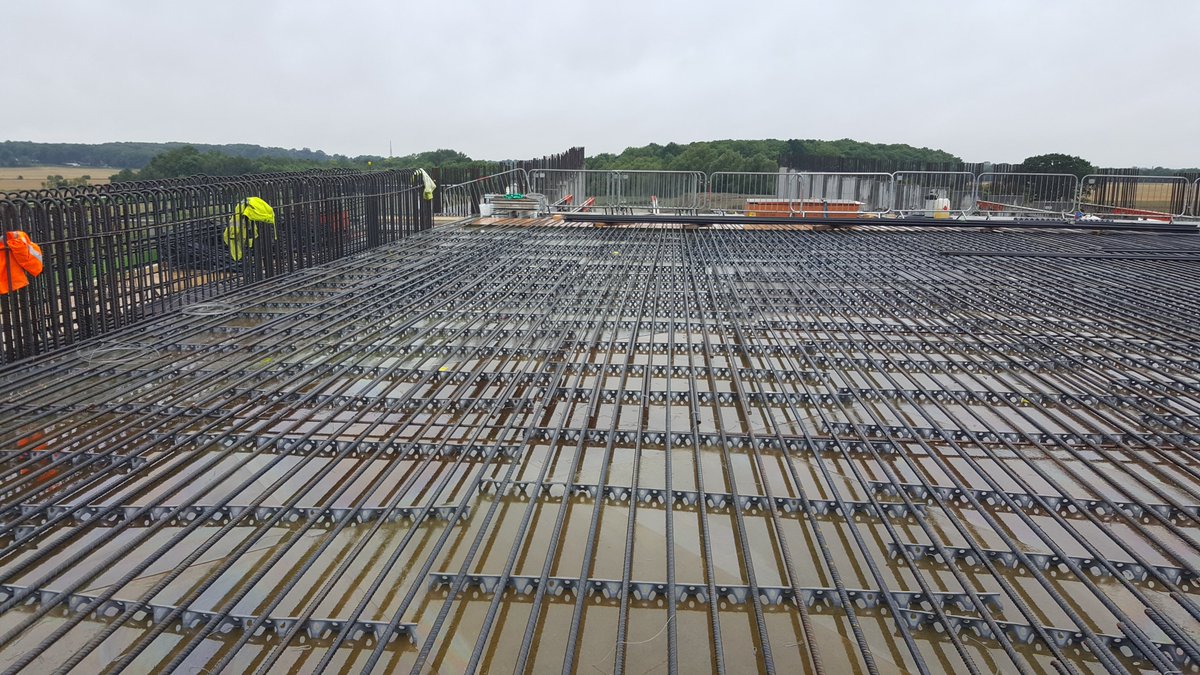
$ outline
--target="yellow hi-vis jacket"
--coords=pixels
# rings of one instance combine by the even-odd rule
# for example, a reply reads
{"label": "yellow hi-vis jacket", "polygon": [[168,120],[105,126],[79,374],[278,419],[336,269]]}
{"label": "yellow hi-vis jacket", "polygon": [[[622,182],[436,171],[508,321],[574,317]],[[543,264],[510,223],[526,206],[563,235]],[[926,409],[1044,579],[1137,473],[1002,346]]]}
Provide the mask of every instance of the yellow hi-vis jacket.
{"label": "yellow hi-vis jacket", "polygon": [[427,201],[432,200],[436,184],[430,175],[422,168],[419,168],[415,170],[414,178],[414,182],[419,182],[423,183],[423,198]]}
{"label": "yellow hi-vis jacket", "polygon": [[27,275],[37,277],[43,270],[43,254],[40,246],[30,240],[26,233],[19,231],[10,231],[5,233],[4,243],[0,245],[4,253],[0,257],[0,295],[21,289],[29,285]]}
{"label": "yellow hi-vis jacket", "polygon": [[228,226],[223,231],[222,240],[229,247],[231,256],[234,261],[240,261],[243,257],[245,249],[253,247],[255,239],[259,236],[257,223],[268,223],[272,225],[274,238],[278,239],[273,208],[259,197],[249,197],[237,206]]}

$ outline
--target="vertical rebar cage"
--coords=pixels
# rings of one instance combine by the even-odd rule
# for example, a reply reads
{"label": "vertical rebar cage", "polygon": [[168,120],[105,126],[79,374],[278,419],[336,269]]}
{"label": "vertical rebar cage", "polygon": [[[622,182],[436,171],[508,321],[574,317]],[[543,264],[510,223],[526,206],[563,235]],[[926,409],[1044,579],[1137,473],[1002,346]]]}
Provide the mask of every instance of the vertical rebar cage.
{"label": "vertical rebar cage", "polygon": [[[209,300],[244,286],[367,250],[432,227],[432,214],[409,170],[373,172],[319,171],[225,179],[164,181],[152,184],[116,184],[86,191],[21,195],[0,200],[0,220],[6,230],[24,230],[43,249],[45,272],[25,290],[0,296],[4,338],[3,363],[112,333],[195,302]],[[276,224],[245,223],[246,242],[235,256],[225,232],[234,221],[236,205],[251,195],[264,199],[275,211]]]}

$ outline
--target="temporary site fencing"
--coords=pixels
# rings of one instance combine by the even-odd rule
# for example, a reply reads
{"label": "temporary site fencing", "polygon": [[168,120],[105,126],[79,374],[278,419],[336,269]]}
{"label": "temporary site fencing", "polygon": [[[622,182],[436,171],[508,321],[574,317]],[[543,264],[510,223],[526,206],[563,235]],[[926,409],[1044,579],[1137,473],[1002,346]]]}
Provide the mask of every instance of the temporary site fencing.
{"label": "temporary site fencing", "polygon": [[592,211],[605,214],[711,214],[851,217],[918,214],[933,215],[934,209],[956,217],[1061,217],[1082,214],[1102,217],[1163,219],[1200,216],[1200,180],[1192,182],[1181,176],[1095,174],[1079,177],[1069,174],[1015,172],[925,171],[865,172],[731,172],[655,171],[518,168],[446,187],[440,213],[461,216],[477,215],[487,196],[530,192],[544,198],[551,212]]}
{"label": "temporary site fencing", "polygon": [[[1195,202],[1189,192],[1189,188],[1194,190],[1200,182],[1189,185],[1185,178],[1178,176],[1087,175],[1083,178],[1078,197],[1079,208],[1097,212],[1110,211],[1118,215],[1142,216],[1168,214],[1176,216],[1189,215],[1187,209],[1189,202]],[[1190,215],[1200,215],[1194,211]]]}
{"label": "temporary site fencing", "polygon": [[932,199],[945,199],[947,203],[947,211],[958,214],[970,213],[975,208],[975,176],[968,172],[943,172],[903,171],[892,174],[892,210],[903,213],[919,212],[927,208],[926,203]]}
{"label": "temporary site fencing", "polygon": [[709,211],[730,214],[744,214],[752,212],[768,202],[784,200],[783,204],[789,204],[800,196],[798,175],[794,173],[760,172],[714,172],[708,176],[705,205]]}
{"label": "temporary site fencing", "polygon": [[507,183],[504,177],[511,170],[517,169],[527,171],[542,169],[560,170],[565,169],[583,169],[585,162],[584,147],[573,147],[563,152],[527,160],[500,162],[480,162],[469,166],[435,167],[428,171],[439,186],[460,186],[455,190],[436,190],[434,198],[435,213],[470,213],[469,204],[473,203],[477,205],[482,194],[510,188],[528,191],[527,185]]}
{"label": "temporary site fencing", "polygon": [[[432,211],[410,169],[366,173],[336,170],[220,178],[205,177],[0,195],[0,222],[5,230],[23,230],[42,247],[46,269],[35,285],[0,297],[0,317],[4,340],[0,361],[4,363],[116,331],[162,312],[198,303],[277,275],[299,271],[393,241],[432,226]],[[249,223],[244,251],[238,260],[223,238],[238,203],[250,196],[260,197],[274,208],[275,224]]]}
{"label": "temporary site fencing", "polygon": [[978,177],[976,207],[982,213],[1001,212],[1011,212],[1034,213],[1052,216],[1077,209],[1080,183],[1077,176],[1070,174],[1019,174],[984,172]]}
{"label": "temporary site fencing", "polygon": [[608,213],[669,213],[696,212],[704,206],[706,179],[704,173],[691,171],[597,171],[549,168],[532,170],[516,169],[455,185],[445,187],[442,199],[443,213],[447,215],[469,216],[479,214],[479,206],[489,195],[532,194],[543,197],[551,209],[563,211],[594,209]]}
{"label": "temporary site fencing", "polygon": [[615,172],[615,182],[617,189],[617,207],[625,211],[644,210],[655,213],[662,211],[672,213],[693,212],[704,206],[704,188],[707,179],[703,173],[694,171],[631,171],[624,170]]}
{"label": "temporary site fencing", "polygon": [[597,170],[546,169],[533,171],[530,177],[532,190],[547,197],[548,202],[560,210],[570,211],[587,210],[606,210],[615,209],[619,204],[620,191],[616,172]]}
{"label": "temporary site fencing", "polygon": [[484,201],[485,195],[494,194],[504,195],[530,192],[528,173],[522,169],[514,169],[452,185],[441,187],[440,208],[439,214],[465,216],[479,213],[478,205]]}

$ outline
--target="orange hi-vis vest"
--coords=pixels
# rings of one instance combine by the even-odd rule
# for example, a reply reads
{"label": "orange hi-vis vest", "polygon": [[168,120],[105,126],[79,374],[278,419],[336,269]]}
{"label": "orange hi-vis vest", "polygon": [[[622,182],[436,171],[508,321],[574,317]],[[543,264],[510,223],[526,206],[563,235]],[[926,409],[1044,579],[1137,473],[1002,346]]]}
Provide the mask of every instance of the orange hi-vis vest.
{"label": "orange hi-vis vest", "polygon": [[26,233],[19,231],[10,231],[5,233],[5,240],[0,246],[3,250],[3,255],[0,255],[0,295],[21,289],[29,284],[27,275],[37,277],[43,270],[43,255],[40,246],[30,240]]}

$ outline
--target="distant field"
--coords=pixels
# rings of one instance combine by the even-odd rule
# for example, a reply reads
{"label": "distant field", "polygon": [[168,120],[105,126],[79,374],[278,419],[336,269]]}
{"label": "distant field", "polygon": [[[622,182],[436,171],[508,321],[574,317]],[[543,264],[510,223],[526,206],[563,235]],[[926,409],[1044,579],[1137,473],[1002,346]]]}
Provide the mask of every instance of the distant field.
{"label": "distant field", "polygon": [[[66,178],[77,178],[85,175],[90,176],[90,184],[106,184],[110,175],[117,173],[118,169],[95,167],[50,166],[36,166],[34,167],[0,167],[0,191],[39,189],[48,175],[60,175]],[[24,177],[18,181],[18,176]]]}

